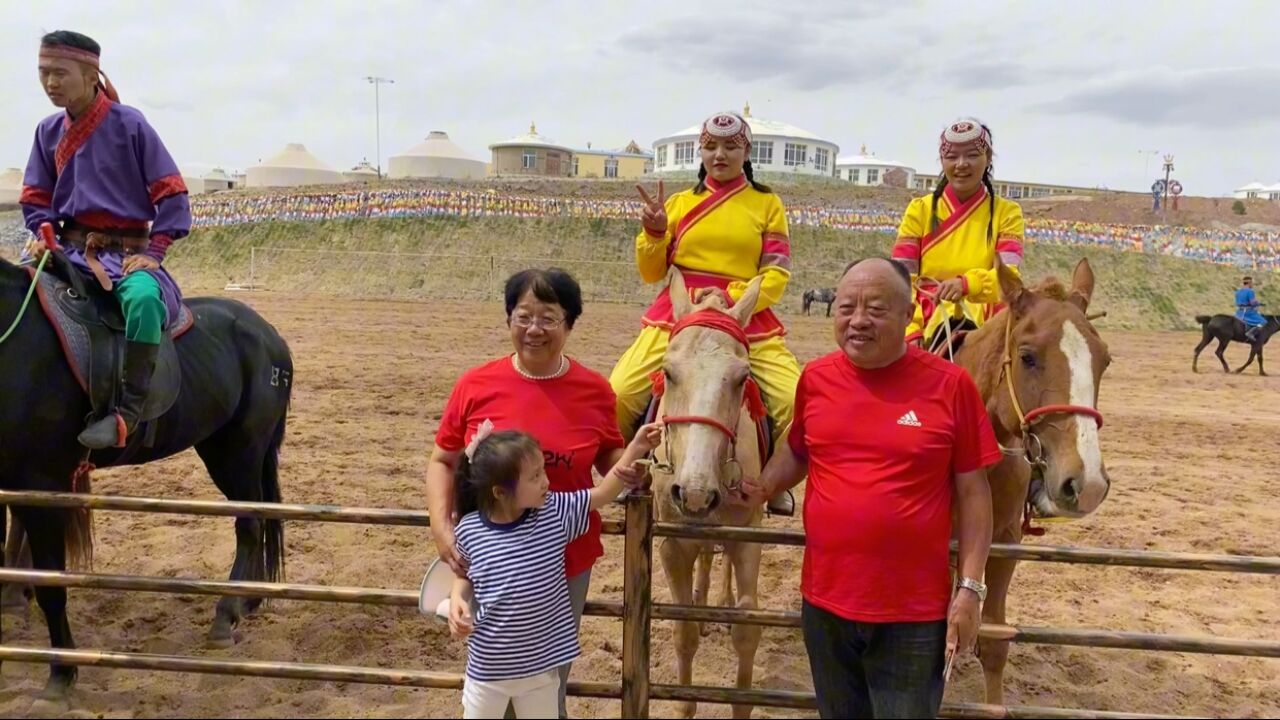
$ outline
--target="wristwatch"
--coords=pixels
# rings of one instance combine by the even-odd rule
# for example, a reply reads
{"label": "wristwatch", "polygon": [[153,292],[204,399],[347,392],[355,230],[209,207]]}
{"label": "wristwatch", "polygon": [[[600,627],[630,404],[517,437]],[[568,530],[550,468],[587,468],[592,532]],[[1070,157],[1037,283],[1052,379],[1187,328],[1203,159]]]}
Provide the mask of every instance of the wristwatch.
{"label": "wristwatch", "polygon": [[987,586],[980,581],[967,577],[962,576],[958,583],[958,587],[968,589],[976,593],[981,603],[985,601],[987,594]]}

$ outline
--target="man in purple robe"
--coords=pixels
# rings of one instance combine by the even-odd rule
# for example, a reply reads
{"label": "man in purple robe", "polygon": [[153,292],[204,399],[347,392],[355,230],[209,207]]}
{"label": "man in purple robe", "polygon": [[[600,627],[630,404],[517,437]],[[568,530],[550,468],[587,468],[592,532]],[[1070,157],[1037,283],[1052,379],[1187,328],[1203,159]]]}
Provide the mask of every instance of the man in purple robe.
{"label": "man in purple robe", "polygon": [[[44,91],[59,111],[38,124],[20,198],[27,228],[36,234],[44,223],[52,224],[70,261],[118,299],[126,320],[127,343],[121,395],[114,414],[93,420],[78,439],[92,450],[122,445],[133,431],[149,388],[163,329],[177,317],[181,301],[180,290],[161,264],[171,243],[189,234],[192,221],[187,191],[179,170],[154,129],[137,109],[120,104],[115,89],[99,69],[100,45],[76,31],[57,31],[43,36],[39,56],[39,75]],[[27,253],[38,257],[45,249],[33,241]]]}

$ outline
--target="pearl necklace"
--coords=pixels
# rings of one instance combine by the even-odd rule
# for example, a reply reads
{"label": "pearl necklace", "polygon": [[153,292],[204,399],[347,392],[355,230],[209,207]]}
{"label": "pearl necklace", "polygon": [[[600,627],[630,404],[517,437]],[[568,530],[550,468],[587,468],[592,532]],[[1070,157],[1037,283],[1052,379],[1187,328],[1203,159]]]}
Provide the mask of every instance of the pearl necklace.
{"label": "pearl necklace", "polygon": [[569,368],[569,362],[565,356],[561,354],[559,368],[553,373],[546,375],[536,375],[528,372],[522,368],[517,355],[513,353],[512,358],[512,365],[518,374],[527,379],[538,381],[539,380],[549,380],[556,379],[566,374]]}

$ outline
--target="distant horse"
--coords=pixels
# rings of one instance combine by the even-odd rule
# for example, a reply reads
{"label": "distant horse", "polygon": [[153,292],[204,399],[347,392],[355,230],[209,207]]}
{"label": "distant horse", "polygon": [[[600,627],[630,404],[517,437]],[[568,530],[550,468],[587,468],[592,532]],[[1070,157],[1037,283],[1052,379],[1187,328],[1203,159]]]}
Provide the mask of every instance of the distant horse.
{"label": "distant horse", "polygon": [[835,292],[834,288],[817,288],[806,290],[803,295],[803,312],[806,316],[810,314],[811,305],[816,302],[826,304],[826,316],[830,317],[832,305],[835,300]]}
{"label": "distant horse", "polygon": [[[667,420],[665,444],[655,451],[653,468],[656,521],[739,526],[760,526],[764,507],[744,501],[738,491],[742,477],[759,477],[763,463],[757,423],[751,418],[764,410],[750,376],[745,335],[741,331],[751,319],[759,294],[760,278],[754,279],[732,308],[716,293],[693,304],[679,270],[672,269],[669,291],[677,324],[671,336],[662,371],[662,384],[656,418]],[[666,537],[658,549],[674,604],[706,605],[714,542]],[[757,586],[762,546],[749,542],[724,542],[724,588],[727,604],[734,604],[731,583],[736,578],[737,608],[758,608]],[[730,632],[738,658],[737,688],[751,689],[755,655],[762,635],[760,626],[734,625]],[[681,621],[675,622],[678,683],[692,685],[692,663],[700,640],[700,623]],[[734,705],[734,718],[750,717],[752,705]],[[693,717],[695,703],[681,703],[682,716]],[[695,562],[698,566],[697,587],[694,583]]]}
{"label": "distant horse", "polygon": [[1231,341],[1248,344],[1251,350],[1248,360],[1234,372],[1239,374],[1257,359],[1260,375],[1266,376],[1263,361],[1263,348],[1272,335],[1280,331],[1280,315],[1263,315],[1266,322],[1257,335],[1259,341],[1252,343],[1245,337],[1246,329],[1244,322],[1232,315],[1218,314],[1213,316],[1203,315],[1197,316],[1196,320],[1202,327],[1202,339],[1195,349],[1193,361],[1193,372],[1198,372],[1198,355],[1216,338],[1219,344],[1215,352],[1222,365],[1224,372],[1231,372],[1223,353]]}
{"label": "distant horse", "polygon": [[[1078,518],[1097,510],[1111,488],[1099,445],[1100,415],[1096,409],[1101,378],[1110,361],[1107,347],[1085,314],[1094,288],[1094,275],[1087,261],[1081,260],[1075,269],[1070,290],[1050,279],[1031,289],[1025,289],[1016,274],[998,266],[1001,295],[1007,306],[979,329],[969,333],[955,355],[955,362],[965,368],[978,386],[1005,457],[987,473],[992,493],[993,543],[1021,543],[1027,514]],[[982,608],[983,623],[1005,624],[1007,596],[1017,560],[990,558],[985,573],[989,594]],[[1008,654],[1008,641],[981,639],[978,654],[984,670],[987,704],[1003,705],[1003,674]]]}
{"label": "distant horse", "polygon": [[[131,438],[128,448],[96,451],[88,458],[95,466],[135,465],[158,460],[194,447],[218,488],[229,500],[279,502],[278,455],[285,434],[293,366],[288,346],[271,325],[244,304],[227,299],[201,298],[188,300],[196,324],[176,343],[182,375],[181,393],[173,407],[156,421],[151,447],[141,447],[142,431]],[[17,316],[32,280],[27,271],[0,258],[0,331],[18,319],[13,333],[0,347],[0,489],[69,492],[86,451],[76,440],[91,409],[89,399],[67,365],[58,335],[34,302],[21,319]],[[71,559],[73,565],[90,566],[92,557],[91,516],[86,511],[17,506],[9,508],[28,533],[34,568],[63,572]],[[284,531],[280,521],[241,517],[235,523],[237,546],[230,579],[274,581],[284,577]],[[48,625],[52,648],[75,648],[67,616],[65,587],[40,586],[33,591]],[[241,618],[261,604],[261,598],[221,597],[208,638],[212,646],[232,645],[232,631]],[[41,698],[64,706],[78,674],[75,666],[53,664]],[[55,254],[51,262],[64,277],[75,270]],[[5,515],[0,511],[0,536]]]}

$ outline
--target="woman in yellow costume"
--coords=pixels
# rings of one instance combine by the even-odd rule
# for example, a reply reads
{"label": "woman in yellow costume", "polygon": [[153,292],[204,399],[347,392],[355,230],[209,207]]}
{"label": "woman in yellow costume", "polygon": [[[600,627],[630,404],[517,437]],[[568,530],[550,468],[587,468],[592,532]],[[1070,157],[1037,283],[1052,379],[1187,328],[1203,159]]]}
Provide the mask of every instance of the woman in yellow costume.
{"label": "woman in yellow costume", "polygon": [[[800,365],[784,342],[785,328],[771,309],[782,297],[790,278],[790,247],[785,209],[780,198],[767,187],[755,181],[749,156],[753,135],[745,119],[734,112],[715,114],[703,123],[700,138],[701,166],[697,186],[666,198],[660,181],[656,199],[637,186],[645,205],[642,218],[643,228],[636,238],[636,260],[641,277],[647,284],[665,279],[672,264],[679,267],[692,296],[707,288],[719,288],[736,302],[755,276],[763,276],[753,319],[746,330],[750,344],[750,367],[773,423],[775,442],[790,426]],[[610,381],[617,398],[617,415],[623,434],[630,437],[652,394],[650,375],[661,368],[674,318],[667,289],[663,288],[642,318],[643,330],[612,371]],[[795,508],[789,492],[770,500],[770,511],[790,516]]]}
{"label": "woman in yellow costume", "polygon": [[943,175],[932,195],[913,199],[903,216],[893,254],[894,259],[904,264],[912,275],[915,299],[914,319],[907,329],[907,339],[934,350],[943,339],[943,326],[950,322],[952,329],[962,326],[979,327],[1001,307],[996,258],[1019,274],[1024,244],[1024,221],[1019,204],[996,196],[991,180],[993,152],[991,130],[974,118],[962,118],[942,132],[939,153]]}

